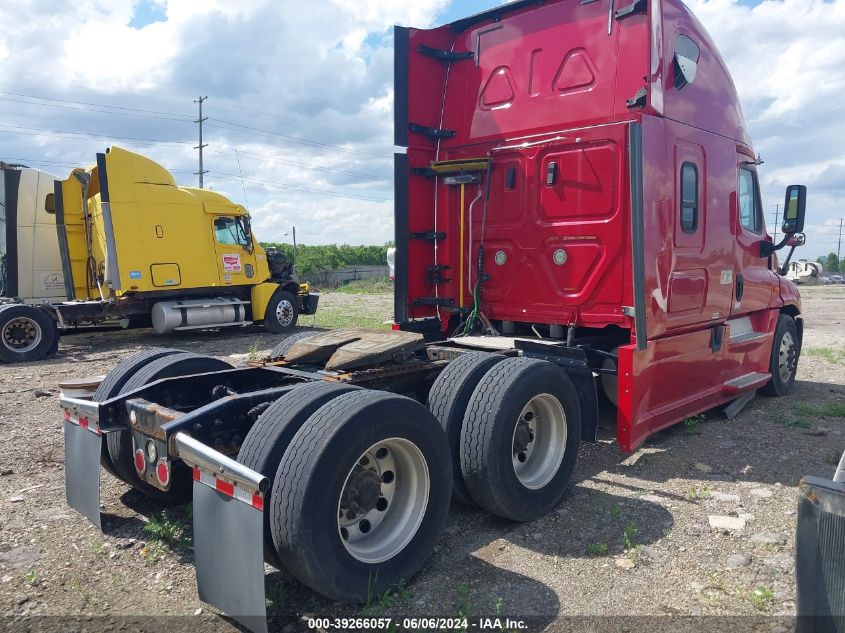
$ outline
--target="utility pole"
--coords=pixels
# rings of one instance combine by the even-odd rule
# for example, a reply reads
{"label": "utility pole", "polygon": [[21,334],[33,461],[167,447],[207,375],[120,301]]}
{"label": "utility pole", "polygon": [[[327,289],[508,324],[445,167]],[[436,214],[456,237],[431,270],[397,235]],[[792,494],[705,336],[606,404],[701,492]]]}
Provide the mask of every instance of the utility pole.
{"label": "utility pole", "polygon": [[203,144],[203,122],[207,120],[208,117],[203,117],[202,112],[202,107],[203,101],[207,100],[207,96],[200,96],[198,100],[194,100],[194,103],[198,103],[199,107],[199,119],[193,122],[199,124],[199,145],[194,148],[199,150],[199,171],[194,173],[199,176],[199,188],[203,189],[203,175],[209,171],[203,169],[203,148],[207,146],[207,144]]}
{"label": "utility pole", "polygon": [[841,263],[841,250],[842,240],[843,222],[843,218],[840,218],[839,232],[837,252],[837,261]]}
{"label": "utility pole", "polygon": [[293,270],[296,271],[296,227],[293,227]]}

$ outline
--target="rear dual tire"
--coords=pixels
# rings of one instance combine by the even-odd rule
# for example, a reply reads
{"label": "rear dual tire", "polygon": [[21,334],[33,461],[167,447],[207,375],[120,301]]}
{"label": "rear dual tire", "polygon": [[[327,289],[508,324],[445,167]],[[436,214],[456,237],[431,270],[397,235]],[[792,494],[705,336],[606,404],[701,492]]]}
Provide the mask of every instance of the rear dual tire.
{"label": "rear dual tire", "polygon": [[472,506],[476,505],[464,482],[461,467],[460,447],[461,443],[461,431],[468,406],[474,392],[478,385],[487,373],[498,363],[505,360],[506,356],[481,352],[470,352],[462,355],[448,364],[435,380],[429,393],[428,406],[430,410],[440,422],[446,434],[449,444],[453,467],[453,486],[452,491],[453,499],[464,505]]}
{"label": "rear dual tire", "polygon": [[[104,379],[97,388],[93,397],[94,402],[102,402],[118,396],[128,380],[144,366],[160,358],[180,353],[178,350],[163,348],[151,348],[132,355],[120,361],[116,367],[106,375]],[[104,439],[101,443],[101,464],[110,474],[119,479],[123,480],[112,462],[108,449],[108,443]]]}
{"label": "rear dual tire", "polygon": [[408,398],[378,391],[356,390],[331,399],[308,418],[289,443],[275,475],[269,507],[273,544],[284,568],[305,585],[330,598],[343,601],[365,602],[402,580],[411,578],[429,557],[447,518],[452,479],[447,440],[437,420],[420,404]]}
{"label": "rear dual tire", "polygon": [[549,362],[519,357],[507,359],[494,365],[484,376],[475,389],[466,410],[460,435],[460,467],[466,489],[474,502],[492,514],[516,521],[528,521],[547,513],[559,503],[565,493],[577,459],[581,435],[581,418],[577,393],[572,382],[562,369]]}
{"label": "rear dual tire", "polygon": [[[259,417],[248,433],[238,453],[237,461],[268,478],[271,486],[265,493],[265,498],[271,499],[273,494],[274,478],[284,455],[292,439],[309,418],[322,406],[335,398],[358,388],[348,385],[319,381],[295,387],[289,392],[272,403]],[[280,569],[282,565],[273,543],[271,527],[271,512],[264,512],[264,551],[265,561]]]}
{"label": "rear dual tire", "polygon": [[[183,462],[179,461],[173,463],[170,488],[166,491],[161,490],[141,479],[135,468],[134,461],[135,446],[132,432],[128,430],[107,433],[105,443],[115,475],[149,498],[168,503],[182,503],[190,499],[192,486],[191,472]],[[216,358],[184,352],[164,354],[143,364],[136,363],[136,369],[118,390],[118,395],[128,393],[160,379],[232,369],[230,364]]]}

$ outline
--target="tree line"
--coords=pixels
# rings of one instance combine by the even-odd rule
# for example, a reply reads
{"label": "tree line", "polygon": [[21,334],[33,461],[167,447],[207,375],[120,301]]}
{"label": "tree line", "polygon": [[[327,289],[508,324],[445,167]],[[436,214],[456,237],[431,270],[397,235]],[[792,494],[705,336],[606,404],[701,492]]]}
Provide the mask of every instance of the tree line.
{"label": "tree line", "polygon": [[818,257],[817,262],[822,264],[825,273],[834,273],[845,272],[845,257],[841,262],[838,258],[836,253],[830,252],[827,257]]}
{"label": "tree line", "polygon": [[260,243],[265,249],[272,248],[282,251],[289,260],[295,262],[296,271],[301,274],[309,274],[322,271],[333,270],[358,265],[387,265],[387,250],[393,243],[378,246],[326,245],[307,245],[297,244],[295,255],[293,245],[284,243]]}

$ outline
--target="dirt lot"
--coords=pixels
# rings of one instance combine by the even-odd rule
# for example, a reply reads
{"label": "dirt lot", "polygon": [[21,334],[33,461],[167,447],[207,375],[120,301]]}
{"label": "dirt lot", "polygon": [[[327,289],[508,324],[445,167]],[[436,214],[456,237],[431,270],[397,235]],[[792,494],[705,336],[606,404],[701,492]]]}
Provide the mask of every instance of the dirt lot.
{"label": "dirt lot", "polygon": [[[630,615],[793,614],[795,607],[793,568],[796,483],[805,474],[830,476],[845,444],[845,288],[809,288],[803,292],[806,320],[805,347],[794,392],[785,401],[759,397],[731,423],[718,410],[657,435],[633,455],[622,455],[615,444],[612,420],[604,423],[599,444],[583,446],[573,488],[555,512],[529,524],[517,525],[455,504],[435,554],[416,578],[363,608],[334,605],[267,567],[267,592],[272,629],[293,630],[303,614],[470,616],[496,615],[531,618],[531,629],[559,628],[564,616]],[[238,362],[270,350],[279,338],[250,329],[167,338],[144,332],[71,335],[63,340],[59,356],[44,363],[0,367],[0,604],[7,625],[27,615],[190,616],[170,621],[213,630],[233,630],[234,625],[197,600],[188,507],[164,509],[103,474],[104,535],[67,507],[64,500],[62,431],[54,385],[66,377],[105,373],[122,358],[148,345],[178,347]],[[375,324],[391,315],[391,299],[388,295],[354,296],[324,295],[318,325],[344,324],[351,318]],[[710,528],[711,516],[734,516],[744,528],[731,531]]]}

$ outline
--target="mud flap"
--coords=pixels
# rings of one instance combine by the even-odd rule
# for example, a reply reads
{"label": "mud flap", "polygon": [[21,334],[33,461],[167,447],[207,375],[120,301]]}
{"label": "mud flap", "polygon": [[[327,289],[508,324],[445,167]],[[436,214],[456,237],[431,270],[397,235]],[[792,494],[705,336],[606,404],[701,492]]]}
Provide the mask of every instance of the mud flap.
{"label": "mud flap", "polygon": [[198,481],[194,481],[193,497],[194,543],[198,593],[202,601],[213,605],[257,633],[267,633],[265,597],[263,550],[261,546],[263,535],[263,513]]}
{"label": "mud flap", "polygon": [[194,546],[198,593],[201,600],[214,606],[256,633],[267,633],[264,577],[263,528],[264,495],[268,482],[266,478],[206,446],[183,433],[178,433],[175,439],[179,455],[193,470],[193,508]]}
{"label": "mud flap", "polygon": [[65,487],[67,503],[94,524],[98,529],[102,529],[100,506],[100,459],[103,436],[89,430],[69,419],[64,420],[64,439]]}

